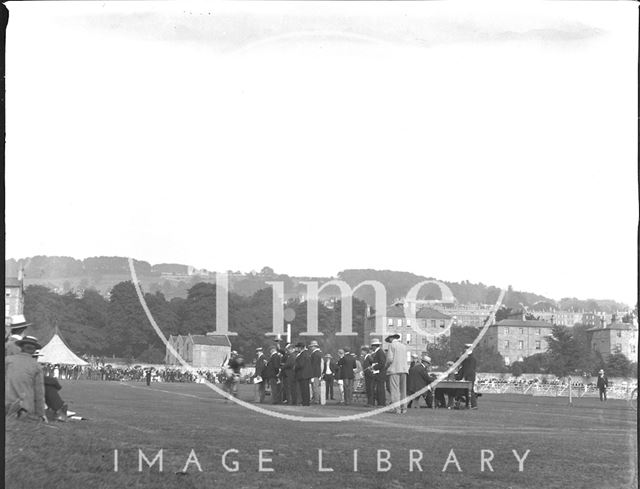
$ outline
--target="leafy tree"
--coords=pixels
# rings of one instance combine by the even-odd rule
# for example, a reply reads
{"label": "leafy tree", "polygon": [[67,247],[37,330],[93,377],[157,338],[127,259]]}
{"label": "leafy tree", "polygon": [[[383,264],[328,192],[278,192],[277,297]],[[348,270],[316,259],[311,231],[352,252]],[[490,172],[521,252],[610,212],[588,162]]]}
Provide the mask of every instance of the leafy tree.
{"label": "leafy tree", "polygon": [[112,289],[109,301],[107,326],[109,334],[109,348],[111,353],[127,357],[137,356],[151,345],[160,343],[146,316],[140,303],[132,281],[120,282]]}
{"label": "leafy tree", "polygon": [[573,336],[570,330],[566,327],[557,325],[552,328],[552,335],[547,337],[550,362],[549,368],[552,373],[559,377],[565,377],[576,373],[580,371],[583,363],[580,346]]}
{"label": "leafy tree", "polygon": [[620,353],[616,353],[609,356],[607,360],[606,365],[605,371],[609,377],[629,377],[632,373],[631,362],[624,354]]}
{"label": "leafy tree", "polygon": [[504,357],[494,349],[480,345],[473,351],[477,361],[477,371],[482,372],[502,373],[507,371],[505,364]]}
{"label": "leafy tree", "polygon": [[544,373],[549,369],[550,359],[548,353],[537,353],[539,354],[532,355],[523,359],[522,366],[524,373]]}
{"label": "leafy tree", "polygon": [[510,369],[509,369],[512,375],[517,378],[521,376],[524,372],[524,363],[519,361],[517,361],[510,365]]}
{"label": "leafy tree", "polygon": [[181,330],[184,334],[188,333],[195,334],[203,334],[214,329],[216,320],[216,288],[215,284],[200,282],[191,287],[188,291],[184,310],[183,322]]}
{"label": "leafy tree", "polygon": [[450,345],[450,338],[443,335],[436,338],[434,342],[428,344],[426,350],[428,355],[431,357],[433,365],[441,366],[445,366],[448,360],[453,360]]}

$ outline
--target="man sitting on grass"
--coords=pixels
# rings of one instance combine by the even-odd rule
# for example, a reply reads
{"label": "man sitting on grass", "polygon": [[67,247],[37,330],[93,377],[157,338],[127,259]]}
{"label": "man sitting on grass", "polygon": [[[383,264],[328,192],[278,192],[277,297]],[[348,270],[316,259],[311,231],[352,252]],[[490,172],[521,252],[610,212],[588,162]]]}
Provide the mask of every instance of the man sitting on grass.
{"label": "man sitting on grass", "polygon": [[[63,422],[67,420],[67,414],[68,406],[62,399],[59,392],[62,388],[58,380],[50,376],[44,375],[45,397],[45,401],[47,408],[45,412],[46,415],[49,420],[55,420]],[[37,349],[32,356],[35,360],[42,355]]]}
{"label": "man sitting on grass", "polygon": [[44,411],[45,399],[44,377],[42,369],[34,359],[33,355],[41,346],[35,337],[28,336],[16,341],[15,345],[21,349],[20,353],[5,357],[5,416],[16,415],[20,418],[47,421]]}

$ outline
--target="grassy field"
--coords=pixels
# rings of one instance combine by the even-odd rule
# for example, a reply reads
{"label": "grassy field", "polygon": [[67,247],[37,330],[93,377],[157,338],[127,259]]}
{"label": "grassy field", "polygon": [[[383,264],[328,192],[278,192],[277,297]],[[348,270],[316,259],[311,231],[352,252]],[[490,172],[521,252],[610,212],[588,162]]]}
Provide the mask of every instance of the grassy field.
{"label": "grassy field", "polygon": [[[201,384],[153,384],[79,381],[64,383],[62,393],[73,409],[91,420],[43,425],[10,420],[6,423],[6,457],[5,488],[162,488],[367,488],[624,488],[637,487],[636,411],[623,401],[610,401],[604,405],[595,399],[579,399],[571,409],[565,399],[509,395],[485,395],[480,399],[478,411],[460,411],[413,409],[405,417],[386,413],[362,420],[330,423],[302,423],[265,416],[227,402]],[[365,407],[326,406],[318,407],[273,407],[278,412],[303,415],[334,416],[365,411]],[[159,472],[158,464],[138,472],[139,448],[150,461],[163,448],[163,472]],[[388,471],[378,471],[377,450],[389,450],[391,467]],[[231,448],[239,451],[228,456],[227,465],[239,464],[238,472],[227,472],[222,465],[222,454]],[[481,450],[492,450],[491,470],[481,471]],[[263,454],[265,468],[273,468],[273,472],[259,472],[259,450],[274,450]],[[318,449],[323,450],[323,467],[333,468],[333,472],[318,471]],[[241,386],[241,398],[253,400],[252,386]],[[203,471],[193,462],[183,471],[192,449]],[[513,449],[521,457],[529,450],[521,473]],[[416,459],[422,452],[422,460],[410,470],[410,449]],[[358,472],[353,471],[353,451],[358,450]],[[453,449],[460,471],[451,457],[446,472],[442,471]],[[118,449],[118,471],[114,472],[114,452]],[[381,461],[381,470],[389,466]]]}

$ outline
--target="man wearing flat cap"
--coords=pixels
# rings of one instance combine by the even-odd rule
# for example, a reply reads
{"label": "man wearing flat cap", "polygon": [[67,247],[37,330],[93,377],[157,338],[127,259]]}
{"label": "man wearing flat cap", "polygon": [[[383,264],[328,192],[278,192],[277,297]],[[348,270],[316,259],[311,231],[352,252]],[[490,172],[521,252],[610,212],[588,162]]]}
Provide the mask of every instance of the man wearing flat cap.
{"label": "man wearing flat cap", "polygon": [[[392,404],[396,403],[406,398],[407,376],[408,372],[407,361],[407,347],[400,340],[400,334],[396,334],[388,335],[385,341],[390,343],[386,361],[387,375],[389,379],[391,399]],[[404,414],[408,411],[406,403],[402,403],[393,409],[396,414]]]}
{"label": "man wearing flat cap", "polygon": [[38,419],[47,422],[44,409],[45,399],[44,375],[41,367],[33,357],[35,351],[42,347],[36,338],[27,336],[15,342],[21,351],[5,358],[5,415],[17,414],[19,418],[24,416],[28,419]]}

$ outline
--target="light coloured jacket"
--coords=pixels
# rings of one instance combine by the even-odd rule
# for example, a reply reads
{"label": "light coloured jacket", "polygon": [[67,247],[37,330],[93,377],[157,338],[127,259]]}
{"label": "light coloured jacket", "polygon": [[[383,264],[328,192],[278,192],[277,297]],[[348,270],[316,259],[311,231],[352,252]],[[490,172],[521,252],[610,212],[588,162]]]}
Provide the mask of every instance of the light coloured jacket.
{"label": "light coloured jacket", "polygon": [[390,344],[387,354],[386,360],[387,370],[387,375],[393,374],[408,373],[407,356],[407,347],[403,343],[396,339],[394,339]]}
{"label": "light coloured jacket", "polygon": [[45,404],[44,395],[44,376],[41,368],[31,354],[21,352],[5,358],[5,407],[19,400],[20,406],[30,414],[40,417],[44,415],[44,408]]}

